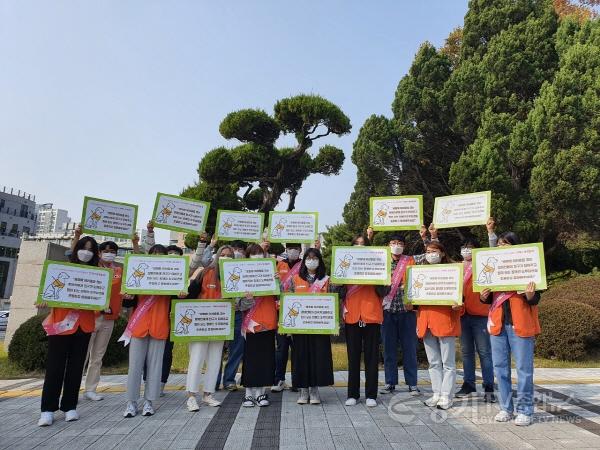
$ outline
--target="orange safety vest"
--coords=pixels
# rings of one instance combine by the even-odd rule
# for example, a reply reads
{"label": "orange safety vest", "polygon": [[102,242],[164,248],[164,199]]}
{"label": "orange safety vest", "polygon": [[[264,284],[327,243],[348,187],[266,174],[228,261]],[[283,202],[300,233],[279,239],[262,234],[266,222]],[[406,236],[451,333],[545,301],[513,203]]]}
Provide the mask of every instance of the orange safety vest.
{"label": "orange safety vest", "polygon": [[438,337],[460,336],[461,332],[460,318],[461,312],[458,310],[453,310],[451,306],[424,305],[420,305],[417,310],[417,336],[422,339],[429,329],[432,335]]}
{"label": "orange safety vest", "polygon": [[[296,293],[311,293],[311,286],[309,282],[303,279],[299,275],[295,275],[293,279],[294,287]],[[323,286],[318,293],[327,293],[329,286],[329,278]]]}
{"label": "orange safety vest", "polygon": [[218,299],[222,298],[221,289],[221,285],[216,272],[215,268],[209,268],[205,270],[203,275],[200,293],[197,299]]}
{"label": "orange safety vest", "polygon": [[95,311],[78,309],[52,307],[50,309],[49,319],[50,323],[58,323],[64,320],[71,311],[76,311],[79,315],[78,319],[74,327],[70,330],[60,333],[60,335],[69,335],[75,333],[79,327],[84,333],[92,333],[95,329]]}
{"label": "orange safety vest", "polygon": [[261,297],[257,297],[256,300],[261,299],[260,303],[258,303],[253,313],[252,320],[258,324],[254,329],[255,333],[263,331],[273,330],[277,328],[277,315],[276,296],[265,296]]}
{"label": "orange safety vest", "polygon": [[383,321],[383,313],[382,300],[376,292],[374,285],[363,285],[350,295],[346,295],[344,306],[346,310],[344,321],[348,324],[354,324],[360,321],[367,323],[374,323],[381,324]]}
{"label": "orange safety vest", "polygon": [[[123,296],[120,291],[121,290],[122,272],[122,267],[116,266],[112,268],[113,272],[113,276],[110,301],[109,305],[111,310],[111,314],[103,314],[105,320],[115,320],[118,318],[122,308],[122,300]],[[98,311],[95,315],[101,315]]]}
{"label": "orange safety vest", "polygon": [[[538,316],[538,305],[529,305],[521,294],[515,294],[507,300],[510,306],[513,326],[514,331],[517,336],[524,337],[532,337],[541,333],[541,329]],[[494,310],[488,318],[488,330],[491,335],[500,335],[503,324],[503,305]]]}
{"label": "orange safety vest", "polygon": [[473,292],[472,285],[472,276],[463,287],[464,304],[461,313],[461,315],[466,312],[468,314],[475,316],[482,316],[487,317],[489,312],[490,305],[482,303],[480,300],[480,294],[477,292]]}
{"label": "orange safety vest", "polygon": [[[143,338],[149,335],[153,338],[161,340],[169,338],[169,310],[171,297],[167,295],[154,295],[155,301],[151,308],[142,316],[132,330],[132,337]],[[152,295],[139,295],[137,299],[142,300]]]}

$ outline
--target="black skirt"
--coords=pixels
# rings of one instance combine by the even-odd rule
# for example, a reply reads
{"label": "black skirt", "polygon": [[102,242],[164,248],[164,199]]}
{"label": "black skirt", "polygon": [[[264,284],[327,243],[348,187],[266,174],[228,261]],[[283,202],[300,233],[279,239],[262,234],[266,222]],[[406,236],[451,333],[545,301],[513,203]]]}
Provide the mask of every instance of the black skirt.
{"label": "black skirt", "polygon": [[244,349],[241,384],[246,387],[263,387],[272,385],[275,371],[275,329],[256,333],[246,333],[246,339]]}
{"label": "black skirt", "polygon": [[334,384],[332,356],[330,335],[321,335],[295,334],[292,338],[294,351],[292,353],[292,375],[293,385],[299,388],[304,388],[320,386],[330,386]]}

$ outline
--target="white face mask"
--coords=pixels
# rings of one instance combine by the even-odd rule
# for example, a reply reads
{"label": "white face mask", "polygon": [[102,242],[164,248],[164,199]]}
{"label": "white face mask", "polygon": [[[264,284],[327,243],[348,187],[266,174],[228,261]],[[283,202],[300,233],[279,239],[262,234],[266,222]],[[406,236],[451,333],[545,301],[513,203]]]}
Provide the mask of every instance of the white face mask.
{"label": "white face mask", "polygon": [[[230,256],[220,256],[220,259],[234,259]],[[214,258],[216,259],[216,254]]]}
{"label": "white face mask", "polygon": [[305,264],[308,270],[315,270],[319,267],[320,263],[318,259],[307,259],[305,262]]}
{"label": "white face mask", "polygon": [[461,255],[463,258],[463,259],[468,261],[472,259],[472,249],[470,248],[462,248],[461,251]]}
{"label": "white face mask", "polygon": [[390,246],[391,250],[391,253],[395,255],[400,255],[402,254],[404,250],[404,246],[400,245],[392,245]]}
{"label": "white face mask", "polygon": [[109,263],[114,262],[115,258],[116,258],[116,254],[108,252],[104,252],[106,253],[102,253],[101,258],[102,261],[105,262]]}
{"label": "white face mask", "polygon": [[256,254],[248,256],[252,259],[264,258],[264,255],[260,254]]}
{"label": "white face mask", "polygon": [[78,250],[77,255],[78,259],[82,262],[88,262],[92,259],[94,254],[91,251],[83,249],[82,250]]}
{"label": "white face mask", "polygon": [[299,259],[300,251],[297,249],[288,249],[287,252],[288,260],[293,261],[295,261]]}
{"label": "white face mask", "polygon": [[238,259],[243,258],[245,258],[245,253],[240,251],[234,251],[234,258]]}
{"label": "white face mask", "polygon": [[426,257],[427,262],[430,264],[437,264],[441,262],[441,255],[438,253],[426,253],[425,257]]}

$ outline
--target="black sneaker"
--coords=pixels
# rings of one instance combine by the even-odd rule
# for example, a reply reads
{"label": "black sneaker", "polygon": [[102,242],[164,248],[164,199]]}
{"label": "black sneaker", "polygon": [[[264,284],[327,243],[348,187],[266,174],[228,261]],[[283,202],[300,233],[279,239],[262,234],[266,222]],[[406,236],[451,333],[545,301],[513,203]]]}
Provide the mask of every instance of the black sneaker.
{"label": "black sneaker", "polygon": [[484,386],[484,401],[487,403],[494,403],[497,401],[494,392],[493,386]]}
{"label": "black sneaker", "polygon": [[472,394],[477,392],[476,389],[471,384],[464,382],[461,388],[457,393],[456,391],[455,397],[460,398],[468,397]]}
{"label": "black sneaker", "polygon": [[387,384],[386,385],[382,387],[379,391],[379,393],[384,394],[389,394],[394,393],[395,389],[395,385]]}
{"label": "black sneaker", "polygon": [[421,394],[421,393],[420,389],[416,386],[409,386],[409,388],[408,390],[411,396],[420,396]]}

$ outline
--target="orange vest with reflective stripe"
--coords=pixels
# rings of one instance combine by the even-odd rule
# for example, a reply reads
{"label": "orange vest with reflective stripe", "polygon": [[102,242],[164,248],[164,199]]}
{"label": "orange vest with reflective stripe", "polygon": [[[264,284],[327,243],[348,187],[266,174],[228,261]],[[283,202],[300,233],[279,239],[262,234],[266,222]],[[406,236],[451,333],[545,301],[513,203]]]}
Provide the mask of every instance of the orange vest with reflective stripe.
{"label": "orange vest with reflective stripe", "polygon": [[346,313],[344,319],[345,323],[350,324],[354,324],[360,321],[367,323],[374,323],[381,324],[383,321],[383,313],[382,300],[376,292],[374,285],[363,285],[351,295],[346,295],[345,304]]}
{"label": "orange vest with reflective stripe", "polygon": [[66,308],[61,308],[51,307],[50,310],[49,319],[51,323],[57,323],[62,321],[72,311],[78,312],[79,316],[77,323],[71,330],[60,333],[60,335],[69,335],[75,333],[79,327],[84,333],[92,333],[95,329],[95,311],[90,310],[86,310]]}
{"label": "orange vest with reflective stripe", "polygon": [[[169,310],[171,299],[170,295],[164,296],[154,295],[155,301],[151,308],[147,312],[138,322],[132,330],[132,337],[141,338],[145,337],[149,335],[153,338],[161,340],[169,338]],[[152,295],[138,295],[138,306],[140,301]]]}
{"label": "orange vest with reflective stripe", "polygon": [[[293,279],[294,287],[296,293],[310,293],[311,286],[309,282],[303,279],[299,275],[295,275]],[[329,281],[328,279],[327,281],[323,286],[318,293],[328,293]]]}
{"label": "orange vest with reflective stripe", "polygon": [[118,266],[112,267],[113,273],[113,277],[111,289],[111,294],[110,301],[109,305],[111,309],[111,314],[103,314],[105,320],[115,320],[118,318],[122,308],[122,297],[121,290],[122,272],[122,268]]}
{"label": "orange vest with reflective stripe", "polygon": [[257,300],[262,297],[262,300],[255,310],[253,315],[252,320],[259,324],[254,329],[255,333],[263,331],[273,330],[277,328],[277,315],[276,296],[265,296],[261,297],[256,297]]}
{"label": "orange vest with reflective stripe", "polygon": [[487,317],[488,315],[490,305],[482,303],[480,300],[480,294],[477,292],[473,292],[472,285],[472,276],[463,287],[464,303],[463,312],[467,312],[465,313],[476,316],[483,316]]}
{"label": "orange vest with reflective stripe", "polygon": [[202,279],[202,283],[200,293],[198,299],[220,299],[222,298],[220,281],[217,277],[216,269],[212,268],[209,268],[205,270]]}
{"label": "orange vest with reflective stripe", "polygon": [[460,317],[461,313],[460,310],[453,310],[451,306],[423,305],[419,305],[417,312],[417,334],[419,338],[423,338],[429,328],[432,335],[438,337],[460,336],[461,332]]}
{"label": "orange vest with reflective stripe", "polygon": [[[538,317],[538,305],[529,305],[521,294],[516,294],[509,298],[512,320],[513,328],[516,335],[522,337],[532,337],[541,333],[541,329]],[[499,335],[502,329],[503,323],[503,307],[501,306],[494,310],[492,314],[488,317],[488,330],[491,335]]]}

